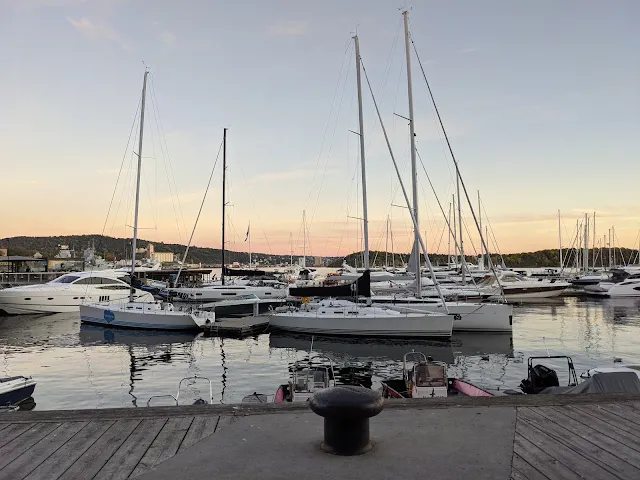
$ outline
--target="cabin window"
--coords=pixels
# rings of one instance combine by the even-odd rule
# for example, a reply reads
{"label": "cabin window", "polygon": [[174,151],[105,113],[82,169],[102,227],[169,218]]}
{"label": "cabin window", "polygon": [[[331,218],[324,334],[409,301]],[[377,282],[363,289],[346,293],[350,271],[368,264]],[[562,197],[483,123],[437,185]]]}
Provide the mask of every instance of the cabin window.
{"label": "cabin window", "polygon": [[54,298],[53,297],[49,297],[48,300],[53,300]]}
{"label": "cabin window", "polygon": [[236,293],[234,292],[224,292],[220,294],[223,296],[236,296]]}
{"label": "cabin window", "polygon": [[418,365],[416,368],[415,384],[419,387],[442,387],[446,386],[445,372],[444,367],[437,365]]}
{"label": "cabin window", "polygon": [[32,300],[30,299],[32,298],[26,298],[23,300],[28,301]]}
{"label": "cabin window", "polygon": [[89,277],[83,278],[74,283],[77,285],[95,285],[100,284],[104,285],[113,284],[119,284],[120,282],[116,279],[101,277],[97,277],[91,276],[93,277]]}
{"label": "cabin window", "polygon": [[62,283],[66,284],[71,283],[80,278],[79,276],[71,275],[64,275],[60,277],[54,280],[53,279],[53,283]]}

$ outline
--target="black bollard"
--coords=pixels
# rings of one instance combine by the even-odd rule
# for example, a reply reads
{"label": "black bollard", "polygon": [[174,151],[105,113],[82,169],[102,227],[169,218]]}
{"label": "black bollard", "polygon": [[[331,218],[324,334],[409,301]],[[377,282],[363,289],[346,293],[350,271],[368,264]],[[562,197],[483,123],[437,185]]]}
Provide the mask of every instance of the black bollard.
{"label": "black bollard", "polygon": [[324,418],[324,441],[321,447],[327,452],[344,456],[363,454],[371,448],[369,430],[369,418],[380,413],[383,408],[383,400],[380,394],[369,389],[357,386],[337,386],[317,391],[310,400],[310,406],[313,411]]}

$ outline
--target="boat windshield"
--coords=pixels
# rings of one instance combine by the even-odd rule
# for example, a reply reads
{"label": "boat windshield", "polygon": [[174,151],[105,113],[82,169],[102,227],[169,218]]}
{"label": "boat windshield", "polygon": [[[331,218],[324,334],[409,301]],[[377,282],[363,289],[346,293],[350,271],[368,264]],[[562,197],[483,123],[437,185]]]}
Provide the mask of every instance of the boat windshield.
{"label": "boat windshield", "polygon": [[415,381],[416,386],[421,387],[441,387],[446,386],[445,370],[443,366],[435,364],[421,364],[416,366]]}
{"label": "boat windshield", "polygon": [[73,275],[64,275],[52,281],[51,283],[60,283],[67,284],[72,283],[80,278],[79,276]]}

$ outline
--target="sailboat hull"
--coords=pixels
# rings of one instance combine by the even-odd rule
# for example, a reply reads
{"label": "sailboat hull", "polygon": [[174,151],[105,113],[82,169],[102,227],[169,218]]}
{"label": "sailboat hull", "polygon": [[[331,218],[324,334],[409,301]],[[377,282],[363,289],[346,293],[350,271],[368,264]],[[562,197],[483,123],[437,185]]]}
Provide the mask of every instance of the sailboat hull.
{"label": "sailboat hull", "polygon": [[381,317],[368,317],[362,314],[358,315],[341,314],[331,315],[317,315],[312,312],[290,312],[277,314],[270,316],[270,327],[279,330],[328,335],[355,336],[392,338],[424,337],[426,338],[439,337],[447,338],[451,336],[453,325],[453,315],[416,314]]}
{"label": "sailboat hull", "polygon": [[[447,308],[450,314],[454,315],[453,328],[454,332],[512,332],[513,307],[511,305],[487,303],[448,303]],[[403,304],[399,302],[394,304],[387,304],[388,308],[401,312],[430,312],[446,314],[446,308],[440,303],[407,303]]]}
{"label": "sailboat hull", "polygon": [[115,327],[160,330],[196,330],[200,328],[193,315],[183,311],[170,312],[162,310],[152,310],[145,308],[145,305],[154,305],[137,303],[142,306],[142,308],[138,310],[127,311],[125,305],[123,308],[97,304],[91,305],[84,305],[80,306],[80,316],[82,322],[92,324]]}

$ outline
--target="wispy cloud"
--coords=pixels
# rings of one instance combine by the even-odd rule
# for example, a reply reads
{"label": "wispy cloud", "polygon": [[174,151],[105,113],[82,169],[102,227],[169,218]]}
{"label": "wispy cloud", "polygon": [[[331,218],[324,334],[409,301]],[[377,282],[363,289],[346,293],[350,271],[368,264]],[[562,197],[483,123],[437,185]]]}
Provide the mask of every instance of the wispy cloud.
{"label": "wispy cloud", "polygon": [[176,37],[175,34],[167,30],[163,30],[159,35],[160,40],[166,45],[170,46],[174,45],[176,41]]}
{"label": "wispy cloud", "polygon": [[272,25],[268,28],[268,33],[272,36],[300,36],[306,34],[308,30],[308,22],[300,20],[291,20],[285,21]]}
{"label": "wispy cloud", "polygon": [[458,51],[458,53],[463,54],[470,54],[479,51],[479,49],[475,47],[468,47],[470,48],[465,48]]}
{"label": "wispy cloud", "polygon": [[131,47],[117,31],[105,25],[94,23],[87,17],[83,17],[79,19],[75,19],[68,17],[67,19],[72,26],[79,32],[87,38],[93,41],[100,42],[114,43],[121,47],[124,51],[130,51]]}

